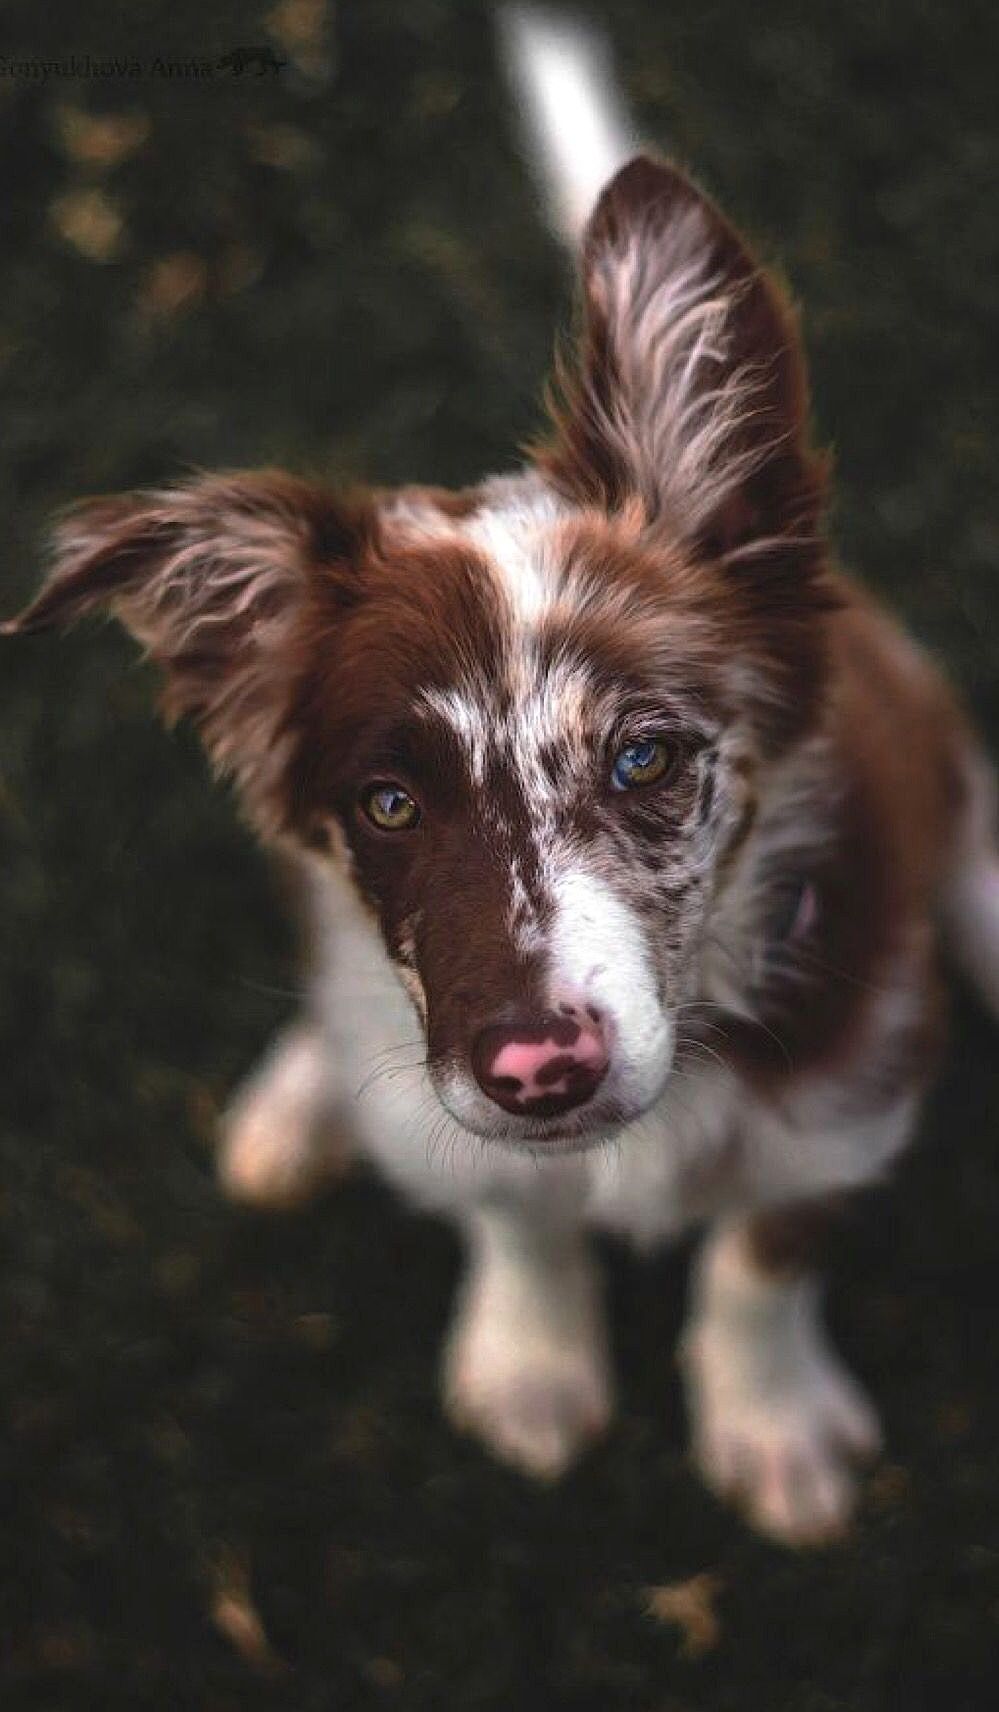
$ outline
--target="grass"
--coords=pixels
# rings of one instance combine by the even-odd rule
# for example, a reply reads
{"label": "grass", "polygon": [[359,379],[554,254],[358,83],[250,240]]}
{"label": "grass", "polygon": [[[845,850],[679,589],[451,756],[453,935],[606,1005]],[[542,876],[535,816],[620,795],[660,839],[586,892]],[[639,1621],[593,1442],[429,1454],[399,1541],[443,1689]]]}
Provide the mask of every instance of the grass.
{"label": "grass", "polygon": [[[4,646],[0,663],[0,1232],[3,1246],[0,1435],[0,1689],[4,1709],[100,1709],[543,1708],[552,1712],[851,1712],[992,1707],[999,1678],[999,1384],[992,1311],[999,1294],[996,1035],[962,1002],[947,1073],[894,1188],[874,1196],[840,1244],[830,1294],[838,1337],[884,1407],[890,1448],[849,1543],[797,1558],[753,1538],[689,1472],[671,1351],[682,1309],[683,1254],[641,1262],[607,1248],[622,1409],[612,1439],[563,1485],[539,1492],[448,1433],[435,1405],[437,1352],[459,1261],[452,1237],[362,1179],[294,1218],[255,1219],[223,1205],[211,1180],[212,1114],[294,1001],[292,942],[263,863],[186,736],[168,740],[150,718],[154,685],[120,635],[101,628]],[[120,54],[143,62],[140,77],[0,76],[0,361],[4,390],[4,612],[35,586],[44,518],[74,495],[165,478],[188,466],[276,461],[349,479],[460,481],[505,464],[536,422],[535,401],[568,289],[513,148],[482,7],[429,0],[325,8],[288,0],[273,14],[182,0],[37,9],[15,1],[4,12],[10,58]],[[991,737],[999,736],[999,658],[993,622],[999,399],[993,380],[998,273],[994,8],[848,0],[833,9],[627,0],[611,9],[620,65],[646,130],[669,143],[783,266],[804,307],[820,434],[838,453],[837,544],[950,668]],[[674,1623],[650,1616],[648,1590],[712,1575],[718,1634],[698,1656]],[[151,62],[207,58],[259,40],[291,61],[277,78],[154,76]]]}

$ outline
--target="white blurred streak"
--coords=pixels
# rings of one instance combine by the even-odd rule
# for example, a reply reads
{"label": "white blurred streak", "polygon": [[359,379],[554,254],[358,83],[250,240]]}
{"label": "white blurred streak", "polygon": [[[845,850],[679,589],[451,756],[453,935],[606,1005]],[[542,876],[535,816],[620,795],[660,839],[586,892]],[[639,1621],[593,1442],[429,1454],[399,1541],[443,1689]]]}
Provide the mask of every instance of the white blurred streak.
{"label": "white blurred streak", "polygon": [[607,45],[601,35],[572,18],[562,17],[527,6],[509,5],[499,8],[498,26],[506,69],[518,102],[532,165],[544,191],[549,222],[562,241],[575,248],[602,189],[624,163],[638,152],[640,144],[615,87]]}

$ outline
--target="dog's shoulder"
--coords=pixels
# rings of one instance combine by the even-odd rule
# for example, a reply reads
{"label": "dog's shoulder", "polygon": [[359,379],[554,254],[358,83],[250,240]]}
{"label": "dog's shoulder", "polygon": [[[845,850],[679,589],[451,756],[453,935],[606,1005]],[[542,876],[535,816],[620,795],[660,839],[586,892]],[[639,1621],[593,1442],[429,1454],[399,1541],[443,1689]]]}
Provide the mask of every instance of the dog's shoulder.
{"label": "dog's shoulder", "polygon": [[837,580],[841,600],[828,623],[831,674],[830,735],[845,794],[870,860],[889,870],[891,898],[884,901],[896,914],[930,910],[951,856],[964,804],[971,733],[959,700],[932,659],[866,590],[842,575]]}

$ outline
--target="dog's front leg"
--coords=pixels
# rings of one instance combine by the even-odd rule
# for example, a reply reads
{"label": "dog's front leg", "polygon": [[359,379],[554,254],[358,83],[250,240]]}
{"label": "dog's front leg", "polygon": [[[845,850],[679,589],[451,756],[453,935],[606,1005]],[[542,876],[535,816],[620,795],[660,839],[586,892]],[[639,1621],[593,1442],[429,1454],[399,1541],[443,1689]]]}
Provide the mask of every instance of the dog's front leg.
{"label": "dog's front leg", "polygon": [[262,1059],[234,1095],[221,1121],[216,1164],[221,1185],[233,1199],[260,1206],[287,1207],[303,1202],[325,1182],[348,1169],[351,1150],[343,1118],[341,1092],[337,1084],[331,1048],[319,1024],[304,1015],[277,1035]]}
{"label": "dog's front leg", "polygon": [[456,1425],[479,1436],[497,1456],[540,1478],[555,1478],[575,1458],[587,1441],[603,1432],[612,1416],[612,1388],[598,1273],[578,1222],[514,1198],[478,1205],[465,1220],[470,1257],[444,1354],[445,1406]]}
{"label": "dog's front leg", "polygon": [[695,1457],[707,1482],[722,1495],[739,1500],[756,1526],[789,1544],[813,1544],[840,1532],[849,1517],[856,1493],[850,1462],[876,1453],[880,1442],[878,1422],[872,1407],[831,1348],[820,1319],[817,1281],[807,1262],[823,1208],[810,1206],[738,1217],[721,1223],[711,1231],[695,1266],[690,1310],[681,1350]]}

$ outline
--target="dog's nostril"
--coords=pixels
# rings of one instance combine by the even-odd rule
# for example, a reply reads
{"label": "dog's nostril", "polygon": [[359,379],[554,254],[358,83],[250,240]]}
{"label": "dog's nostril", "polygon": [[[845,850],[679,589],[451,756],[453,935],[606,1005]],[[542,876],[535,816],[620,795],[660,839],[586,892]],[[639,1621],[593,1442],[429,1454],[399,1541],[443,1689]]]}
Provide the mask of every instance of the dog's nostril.
{"label": "dog's nostril", "polygon": [[480,1087],[494,1103],[506,1111],[525,1116],[553,1116],[587,1102],[605,1076],[608,1064],[607,1046],[598,1020],[587,1020],[578,1012],[560,1005],[558,1010],[481,1030],[471,1048],[471,1067]]}

